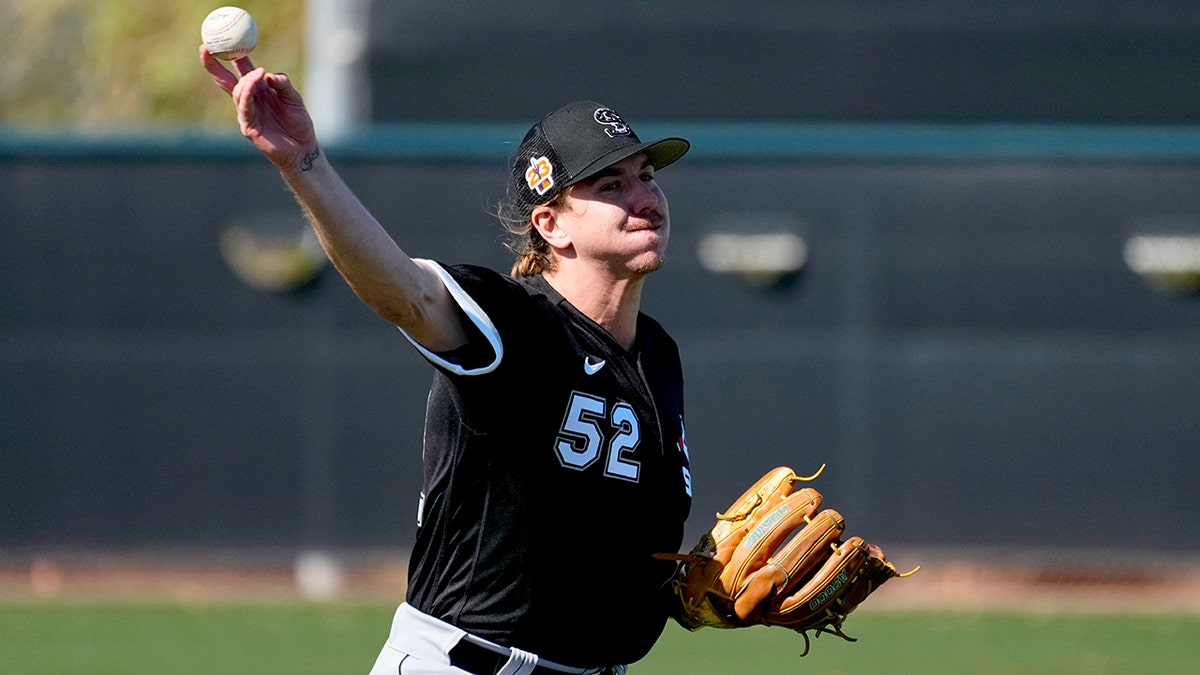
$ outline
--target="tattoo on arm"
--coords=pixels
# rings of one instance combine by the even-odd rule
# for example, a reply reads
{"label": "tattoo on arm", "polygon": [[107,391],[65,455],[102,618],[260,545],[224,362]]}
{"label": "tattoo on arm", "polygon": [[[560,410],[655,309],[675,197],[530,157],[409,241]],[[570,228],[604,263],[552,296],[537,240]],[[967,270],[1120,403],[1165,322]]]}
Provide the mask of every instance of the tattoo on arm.
{"label": "tattoo on arm", "polygon": [[316,146],[311,153],[306,154],[301,161],[301,170],[306,172],[311,170],[315,161],[320,157],[320,147]]}

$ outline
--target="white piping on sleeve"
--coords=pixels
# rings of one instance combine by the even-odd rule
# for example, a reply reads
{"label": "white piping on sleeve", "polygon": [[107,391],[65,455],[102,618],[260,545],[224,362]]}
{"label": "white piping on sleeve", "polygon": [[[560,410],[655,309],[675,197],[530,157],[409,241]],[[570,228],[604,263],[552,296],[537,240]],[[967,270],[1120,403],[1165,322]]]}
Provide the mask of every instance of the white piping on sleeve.
{"label": "white piping on sleeve", "polygon": [[495,356],[491,363],[477,368],[465,368],[460,365],[446,360],[417,342],[401,328],[397,327],[410,343],[427,359],[436,365],[454,374],[467,376],[488,374],[493,371],[500,365],[503,355],[503,347],[500,335],[491,320],[475,300],[459,285],[457,281],[436,262],[423,259],[413,259],[416,263],[436,273],[459,307],[467,316],[475,327],[480,331],[491,346]]}

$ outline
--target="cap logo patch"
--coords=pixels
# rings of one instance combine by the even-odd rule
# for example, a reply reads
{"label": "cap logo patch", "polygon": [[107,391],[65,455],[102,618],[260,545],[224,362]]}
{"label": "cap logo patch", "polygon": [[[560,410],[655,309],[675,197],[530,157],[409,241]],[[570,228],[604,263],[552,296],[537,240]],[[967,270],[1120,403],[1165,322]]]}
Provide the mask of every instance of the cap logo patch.
{"label": "cap logo patch", "polygon": [[546,194],[554,185],[553,170],[553,166],[546,156],[530,158],[530,164],[525,173],[525,177],[529,188],[535,191],[540,195]]}
{"label": "cap logo patch", "polygon": [[611,138],[619,136],[629,136],[632,132],[631,128],[624,121],[616,112],[609,108],[599,108],[594,113],[594,117],[595,121],[604,126],[606,134]]}

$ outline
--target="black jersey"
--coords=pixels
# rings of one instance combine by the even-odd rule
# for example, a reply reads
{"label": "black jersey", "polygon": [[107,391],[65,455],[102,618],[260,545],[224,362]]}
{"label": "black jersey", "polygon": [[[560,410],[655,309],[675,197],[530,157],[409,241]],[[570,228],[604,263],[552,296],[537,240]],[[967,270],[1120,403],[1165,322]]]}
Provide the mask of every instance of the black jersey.
{"label": "black jersey", "polygon": [[563,299],[541,276],[515,280],[478,267],[444,267],[443,280],[479,332],[469,349],[442,356],[420,349],[437,367],[428,402],[424,444],[424,484],[416,545],[409,575],[408,602],[419,609],[477,635],[564,663],[583,667],[636,661],[649,652],[668,618],[669,596],[664,590],[675,564],[653,558],[654,553],[678,551],[692,497],[683,422],[683,382],[677,346],[656,321],[639,314],[635,345],[627,352],[610,334]]}

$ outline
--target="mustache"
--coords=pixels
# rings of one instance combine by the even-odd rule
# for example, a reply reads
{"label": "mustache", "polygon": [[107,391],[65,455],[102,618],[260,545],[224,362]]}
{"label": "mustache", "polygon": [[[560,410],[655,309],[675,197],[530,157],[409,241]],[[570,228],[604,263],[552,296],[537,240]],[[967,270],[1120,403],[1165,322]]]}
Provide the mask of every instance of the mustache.
{"label": "mustache", "polygon": [[657,209],[653,209],[643,214],[638,215],[637,218],[646,222],[649,225],[643,226],[628,228],[635,230],[640,229],[661,228],[666,222],[666,215],[661,211]]}

